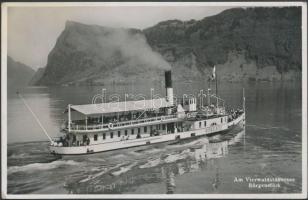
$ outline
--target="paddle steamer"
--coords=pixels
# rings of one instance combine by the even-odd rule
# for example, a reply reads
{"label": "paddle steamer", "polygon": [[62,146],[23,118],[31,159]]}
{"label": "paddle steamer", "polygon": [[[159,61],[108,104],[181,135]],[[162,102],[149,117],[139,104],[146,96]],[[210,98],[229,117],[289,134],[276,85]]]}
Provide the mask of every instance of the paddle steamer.
{"label": "paddle steamer", "polygon": [[224,105],[224,100],[211,93],[209,89],[206,95],[207,101],[206,105],[197,105],[197,99],[194,97],[189,97],[185,99],[176,100],[173,95],[171,71],[166,71],[165,76],[166,98],[153,99],[136,101],[115,102],[81,105],[68,105],[67,111],[68,119],[62,131],[65,133],[65,137],[52,141],[50,145],[50,152],[54,154],[67,155],[75,155],[95,153],[119,149],[172,141],[213,134],[222,133],[230,130],[235,126],[245,124],[245,99],[243,94],[243,108],[227,112]]}

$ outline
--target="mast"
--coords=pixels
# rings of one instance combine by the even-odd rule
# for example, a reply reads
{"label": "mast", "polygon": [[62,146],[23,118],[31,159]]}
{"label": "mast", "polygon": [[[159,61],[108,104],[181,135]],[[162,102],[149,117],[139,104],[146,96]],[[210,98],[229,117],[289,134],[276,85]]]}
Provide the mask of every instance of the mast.
{"label": "mast", "polygon": [[210,87],[207,92],[208,98],[208,103],[207,101],[209,107],[210,105]]}
{"label": "mast", "polygon": [[209,77],[208,81],[209,85],[209,88],[207,90],[207,96],[208,98],[207,99],[207,103],[209,107],[210,105],[210,95],[211,85],[212,77]]}
{"label": "mast", "polygon": [[243,135],[244,139],[244,153],[246,150],[246,120],[245,105],[246,102],[245,97],[245,88],[243,88],[243,108],[244,116],[243,121],[244,121],[243,125],[244,131],[243,129],[244,133],[244,137]]}
{"label": "mast", "polygon": [[[217,83],[218,77],[216,73],[216,69],[215,71],[215,81],[216,91],[216,95],[217,99],[216,106],[217,112],[218,110],[218,105],[219,107],[218,102],[218,87]],[[217,113],[218,115],[218,112]]]}
{"label": "mast", "polygon": [[[104,103],[108,103],[104,101],[105,97],[106,90],[104,87],[102,90],[102,106]],[[103,117],[104,117],[103,114],[101,115],[102,121],[101,122],[103,126],[104,122]]]}
{"label": "mast", "polygon": [[[246,127],[245,129],[246,125],[246,115],[245,108],[246,104],[245,106],[246,102],[245,97],[245,90],[243,87],[243,120],[244,134],[244,139],[245,139],[245,135]],[[245,140],[243,141],[245,142]]]}
{"label": "mast", "polygon": [[[218,85],[217,85],[217,79],[218,79],[217,77],[218,77],[217,74],[215,74],[215,86],[217,87],[215,89],[216,89],[216,96],[218,96]],[[216,73],[216,72],[215,72]]]}
{"label": "mast", "polygon": [[218,77],[216,71],[216,67],[214,64],[213,75],[214,79],[215,77],[215,89],[217,101],[216,100],[216,104],[217,114],[218,112],[218,87],[217,83]]}
{"label": "mast", "polygon": [[245,89],[243,87],[243,110],[245,114]]}
{"label": "mast", "polygon": [[68,129],[70,133],[71,130],[71,104],[68,104]]}

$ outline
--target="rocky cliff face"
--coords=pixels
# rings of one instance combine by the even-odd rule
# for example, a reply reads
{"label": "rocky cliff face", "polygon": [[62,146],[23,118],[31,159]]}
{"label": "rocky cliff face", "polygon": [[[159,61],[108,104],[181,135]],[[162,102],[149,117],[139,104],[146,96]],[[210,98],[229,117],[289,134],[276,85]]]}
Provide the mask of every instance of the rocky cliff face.
{"label": "rocky cliff face", "polygon": [[117,29],[92,25],[88,25],[68,21],[66,25],[65,29],[59,37],[55,46],[48,56],[48,63],[42,77],[38,80],[38,84],[48,85],[55,84],[98,84],[111,83],[115,81],[119,81],[124,83],[128,80],[137,79],[149,80],[158,78],[157,74],[163,73],[163,69],[170,69],[169,64],[164,60],[160,54],[153,52],[150,46],[148,45],[144,36],[140,30],[130,29]]}
{"label": "rocky cliff face", "polygon": [[47,68],[39,68],[32,77],[30,81],[29,80],[29,85],[35,85],[43,76],[45,72],[45,69]]}
{"label": "rocky cliff face", "polygon": [[[168,62],[170,62],[175,70],[179,68],[188,67],[194,68],[199,70],[201,76],[210,74],[211,67],[216,64],[219,79],[235,81],[243,80],[293,80],[300,79],[301,73],[301,12],[300,8],[292,7],[287,8],[250,8],[244,9],[240,8],[227,10],[215,16],[208,17],[198,21],[193,20],[184,22],[176,20],[166,21],[144,30],[149,43],[154,49],[162,54]],[[194,71],[191,70],[191,76],[195,76]]]}
{"label": "rocky cliff face", "polygon": [[8,55],[7,60],[7,86],[8,90],[15,88],[24,87],[26,87],[31,79],[35,72],[33,69],[26,65],[19,62],[15,61],[10,57]]}
{"label": "rocky cliff face", "polygon": [[128,83],[132,80],[139,81],[162,80],[163,70],[172,67],[174,79],[184,80],[207,79],[211,72],[212,66],[216,65],[220,80],[234,81],[247,80],[296,80],[301,78],[301,8],[291,7],[289,8],[263,8],[231,9],[214,16],[207,17],[202,20],[181,21],[175,20],[165,21],[144,30],[128,29],[118,29],[82,24],[75,22],[67,22],[65,29],[59,37],[55,46],[48,56],[48,63],[42,77],[35,83],[40,85],[63,84],[102,84],[116,82]]}

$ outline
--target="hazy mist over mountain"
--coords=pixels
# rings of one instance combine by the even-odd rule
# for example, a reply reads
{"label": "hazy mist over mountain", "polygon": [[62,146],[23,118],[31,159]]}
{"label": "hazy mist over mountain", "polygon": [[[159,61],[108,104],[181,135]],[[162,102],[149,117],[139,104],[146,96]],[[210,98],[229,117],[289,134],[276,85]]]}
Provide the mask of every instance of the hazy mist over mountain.
{"label": "hazy mist over mountain", "polygon": [[88,25],[76,22],[68,21],[64,30],[59,37],[55,46],[49,55],[46,69],[37,84],[42,85],[65,84],[97,85],[118,82],[124,83],[130,80],[142,81],[153,80],[162,80],[163,70],[171,67],[174,72],[174,79],[183,80],[207,79],[214,65],[216,65],[220,80],[234,81],[251,80],[263,80],[267,81],[282,80],[300,80],[301,74],[301,13],[300,8],[290,7],[288,8],[249,8],[245,9],[239,8],[227,10],[217,15],[198,20],[183,21],[177,20],[172,20],[161,22],[154,26],[143,30],[103,27],[95,25]]}

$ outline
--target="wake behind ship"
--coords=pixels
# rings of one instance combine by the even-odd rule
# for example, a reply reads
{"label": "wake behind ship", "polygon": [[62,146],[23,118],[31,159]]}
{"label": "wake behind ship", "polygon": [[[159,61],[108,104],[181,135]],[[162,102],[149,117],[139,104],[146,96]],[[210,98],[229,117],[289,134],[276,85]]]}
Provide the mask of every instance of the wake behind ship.
{"label": "wake behind ship", "polygon": [[[166,98],[132,101],[102,103],[98,104],[76,105],[69,104],[67,110],[68,117],[63,130],[65,136],[58,139],[53,139],[50,145],[50,152],[54,154],[67,155],[76,155],[94,153],[126,148],[146,145],[184,139],[228,131],[235,126],[245,124],[245,98],[243,98],[243,109],[239,109],[235,111],[227,112],[224,105],[224,100],[213,94],[208,89],[207,96],[207,105],[197,105],[197,99],[194,97],[189,97],[185,99],[175,100],[173,93],[171,71],[166,71],[165,76]],[[212,98],[216,104],[210,103]]]}

